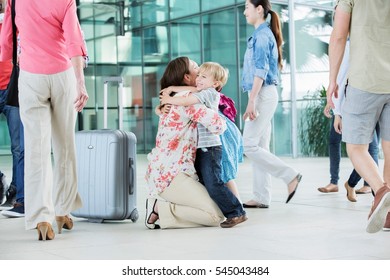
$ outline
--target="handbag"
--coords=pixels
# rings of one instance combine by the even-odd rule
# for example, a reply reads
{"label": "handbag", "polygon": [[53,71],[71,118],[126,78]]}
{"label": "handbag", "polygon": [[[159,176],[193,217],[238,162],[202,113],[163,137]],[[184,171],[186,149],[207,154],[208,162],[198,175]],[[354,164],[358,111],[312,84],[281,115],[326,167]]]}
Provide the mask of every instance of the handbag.
{"label": "handbag", "polygon": [[15,107],[19,107],[19,103],[18,99],[19,95],[18,89],[19,67],[17,60],[17,40],[15,18],[15,0],[12,0],[11,9],[12,26],[13,36],[13,59],[12,57],[13,67],[12,72],[11,74],[9,83],[7,87],[8,94],[7,99],[7,105],[13,106]]}

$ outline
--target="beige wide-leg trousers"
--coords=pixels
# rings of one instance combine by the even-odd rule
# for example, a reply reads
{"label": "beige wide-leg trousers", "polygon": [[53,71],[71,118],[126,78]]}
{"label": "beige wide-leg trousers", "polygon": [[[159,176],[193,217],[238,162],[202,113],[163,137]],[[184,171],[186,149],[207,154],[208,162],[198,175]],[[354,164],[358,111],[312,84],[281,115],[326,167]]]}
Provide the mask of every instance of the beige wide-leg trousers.
{"label": "beige wide-leg trousers", "polygon": [[165,229],[170,228],[184,228],[204,226],[218,226],[225,219],[221,211],[216,204],[211,198],[203,185],[183,173],[179,173],[170,184],[159,196],[165,200],[158,200],[158,209],[161,228]]}
{"label": "beige wide-leg trousers", "polygon": [[[75,125],[77,113],[74,107],[74,102],[77,95],[76,80],[73,67],[63,72],[50,75],[34,74],[21,70],[19,78],[19,98],[21,119],[24,127],[25,147],[25,219],[26,229],[34,229],[39,222],[48,222],[52,223],[56,215],[61,216],[68,214],[82,205],[77,189],[76,159],[75,150]],[[51,157],[51,148],[53,152],[54,164]]]}
{"label": "beige wide-leg trousers", "polygon": [[271,201],[271,175],[281,179],[287,184],[293,180],[298,175],[297,171],[288,165],[279,158],[270,152],[269,147],[271,135],[271,122],[278,104],[278,95],[276,86],[263,86],[260,92],[257,96],[255,106],[259,115],[254,121],[246,121],[244,127],[243,136],[244,154],[252,161],[253,177],[253,199],[259,203],[270,205]]}

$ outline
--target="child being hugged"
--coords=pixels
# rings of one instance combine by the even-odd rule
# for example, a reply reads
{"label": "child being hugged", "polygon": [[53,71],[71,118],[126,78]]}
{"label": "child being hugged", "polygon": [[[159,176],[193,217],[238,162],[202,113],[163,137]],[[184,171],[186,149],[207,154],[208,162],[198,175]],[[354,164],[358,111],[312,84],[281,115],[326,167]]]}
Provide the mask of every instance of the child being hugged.
{"label": "child being hugged", "polygon": [[[222,156],[220,164],[220,178],[235,196],[239,199],[239,195],[235,180],[238,168],[238,163],[243,161],[243,150],[242,137],[239,130],[232,120],[234,120],[235,114],[234,101],[228,102],[229,106],[233,106],[232,110],[226,110],[230,115],[225,115],[219,110],[221,104],[220,100],[222,95],[224,99],[224,107],[226,107],[226,97],[219,92],[226,83],[230,72],[219,64],[214,62],[206,62],[200,66],[198,75],[196,79],[196,87],[187,86],[173,87],[166,88],[162,91],[161,104],[170,104],[186,106],[201,103],[212,109],[218,111],[220,115],[224,117],[227,125],[227,130],[220,136],[220,140],[215,143],[222,143]],[[199,138],[198,149],[201,149],[203,152],[209,148],[209,143],[215,142],[215,136],[211,135],[203,126],[198,126]],[[177,92],[186,90],[192,93],[185,97],[170,96],[170,92]]]}

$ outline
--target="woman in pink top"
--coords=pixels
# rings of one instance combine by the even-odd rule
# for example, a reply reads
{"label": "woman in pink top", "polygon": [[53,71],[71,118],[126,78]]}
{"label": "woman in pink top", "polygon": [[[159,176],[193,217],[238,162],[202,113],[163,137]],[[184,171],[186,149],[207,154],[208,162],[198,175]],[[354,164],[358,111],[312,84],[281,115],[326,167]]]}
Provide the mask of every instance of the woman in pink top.
{"label": "woman in pink top", "polygon": [[[82,206],[77,190],[77,179],[74,132],[77,112],[82,110],[88,100],[88,96],[85,86],[83,70],[84,61],[82,57],[87,55],[86,50],[76,12],[76,5],[74,0],[16,0],[16,25],[19,33],[21,51],[20,58],[19,94],[20,112],[25,134],[25,217],[26,229],[38,229],[38,240],[53,240],[55,235],[51,225],[56,218],[59,234],[64,228],[69,230],[73,227],[73,223],[69,216],[70,212]],[[0,60],[6,60],[12,58],[12,39],[11,0],[7,0],[7,4],[1,36]],[[51,154],[52,149],[54,157],[54,164],[52,169]]]}

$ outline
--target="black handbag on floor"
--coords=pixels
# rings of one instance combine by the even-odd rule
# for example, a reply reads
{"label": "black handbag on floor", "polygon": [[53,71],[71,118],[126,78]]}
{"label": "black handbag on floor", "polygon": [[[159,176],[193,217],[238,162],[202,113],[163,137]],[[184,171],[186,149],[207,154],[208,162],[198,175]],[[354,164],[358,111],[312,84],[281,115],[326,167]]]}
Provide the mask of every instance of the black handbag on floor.
{"label": "black handbag on floor", "polygon": [[19,68],[19,66],[17,60],[17,40],[15,18],[15,0],[12,1],[11,10],[12,23],[13,39],[13,69],[11,74],[9,83],[7,87],[8,94],[7,99],[7,105],[13,106],[15,107],[19,107],[19,103],[18,98],[19,97],[18,90]]}

